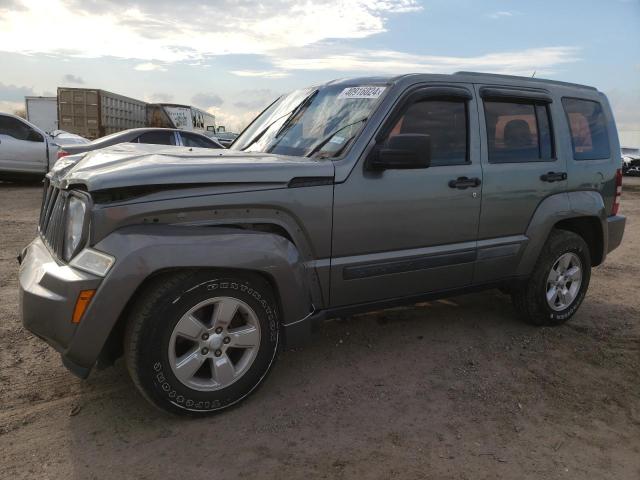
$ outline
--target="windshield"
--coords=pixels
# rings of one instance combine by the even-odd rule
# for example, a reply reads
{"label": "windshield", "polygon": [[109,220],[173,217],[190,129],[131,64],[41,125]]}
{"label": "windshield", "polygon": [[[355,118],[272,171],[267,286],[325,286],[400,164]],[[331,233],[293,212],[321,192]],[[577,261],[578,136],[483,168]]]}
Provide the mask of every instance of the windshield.
{"label": "windshield", "polygon": [[308,88],[295,91],[278,99],[256,118],[252,123],[236,140],[230,149],[298,156],[311,156],[321,158],[330,158],[340,156],[355,138],[375,109],[387,88],[383,85],[345,86],[332,85],[319,88]]}

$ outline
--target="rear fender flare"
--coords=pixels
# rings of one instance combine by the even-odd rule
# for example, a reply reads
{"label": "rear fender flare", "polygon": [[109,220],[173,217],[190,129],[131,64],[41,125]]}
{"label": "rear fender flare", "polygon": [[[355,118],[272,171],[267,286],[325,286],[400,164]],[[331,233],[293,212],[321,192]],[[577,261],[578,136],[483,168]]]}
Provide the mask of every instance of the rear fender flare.
{"label": "rear fender flare", "polygon": [[525,234],[528,240],[520,258],[517,269],[517,276],[526,276],[531,273],[546,241],[554,226],[560,221],[580,217],[598,217],[602,230],[604,242],[602,255],[603,261],[607,251],[607,214],[602,196],[597,191],[575,191],[560,193],[547,197],[539,204],[530,221]]}

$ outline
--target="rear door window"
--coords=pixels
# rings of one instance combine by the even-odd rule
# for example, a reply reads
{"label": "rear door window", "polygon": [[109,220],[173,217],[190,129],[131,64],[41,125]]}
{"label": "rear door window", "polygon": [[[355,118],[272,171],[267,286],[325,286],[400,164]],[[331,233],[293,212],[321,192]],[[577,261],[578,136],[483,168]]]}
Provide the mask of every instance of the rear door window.
{"label": "rear door window", "polygon": [[182,138],[182,142],[184,146],[190,147],[205,148],[219,148],[216,143],[206,138],[196,134],[185,132],[179,132]]}
{"label": "rear door window", "polygon": [[489,158],[489,163],[507,163],[549,161],[554,160],[554,152],[548,108],[543,104],[522,102],[488,101],[484,102]]}
{"label": "rear door window", "polygon": [[138,143],[152,144],[169,145],[176,145],[175,139],[175,135],[173,131],[152,131],[144,133],[138,137]]}
{"label": "rear door window", "polygon": [[586,160],[605,159],[610,157],[610,148],[608,134],[606,126],[606,120],[601,105],[595,101],[572,98],[563,98],[562,101],[569,125],[571,133],[574,159],[579,160]]}

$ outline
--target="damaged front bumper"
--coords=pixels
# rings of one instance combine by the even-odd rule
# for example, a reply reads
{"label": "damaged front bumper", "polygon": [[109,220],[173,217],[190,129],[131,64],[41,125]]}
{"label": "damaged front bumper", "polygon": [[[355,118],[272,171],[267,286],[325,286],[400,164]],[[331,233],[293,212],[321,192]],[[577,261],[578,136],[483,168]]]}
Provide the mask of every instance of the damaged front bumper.
{"label": "damaged front bumper", "polygon": [[63,364],[73,373],[82,378],[87,378],[92,365],[79,365],[70,359],[70,349],[78,325],[72,322],[74,310],[78,297],[82,291],[97,289],[102,282],[102,278],[58,262],[38,236],[29,246],[25,248],[18,258],[20,265],[19,274],[20,310],[23,324],[25,328],[51,345],[61,354]]}

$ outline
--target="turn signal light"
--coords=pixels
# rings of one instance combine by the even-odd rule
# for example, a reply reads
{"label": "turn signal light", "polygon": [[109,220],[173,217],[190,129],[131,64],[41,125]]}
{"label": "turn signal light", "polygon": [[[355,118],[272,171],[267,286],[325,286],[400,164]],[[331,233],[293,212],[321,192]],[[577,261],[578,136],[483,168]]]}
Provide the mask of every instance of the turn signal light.
{"label": "turn signal light", "polygon": [[96,291],[97,290],[82,290],[79,294],[76,302],[74,310],[72,319],[72,323],[76,324],[80,323],[81,320],[90,302]]}

